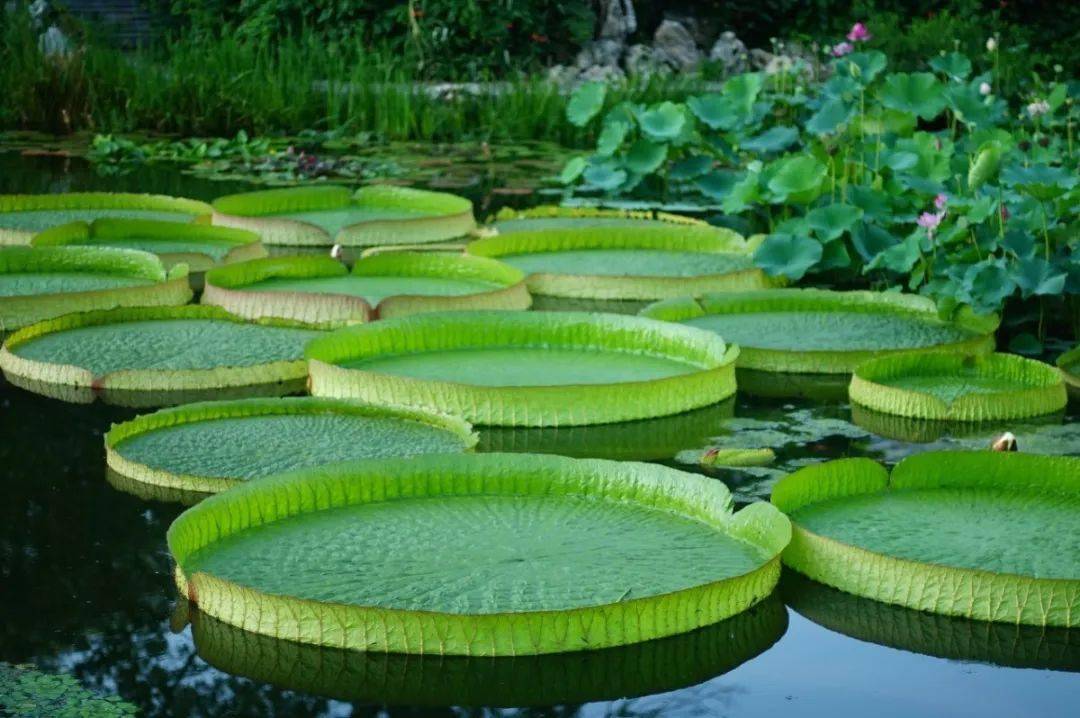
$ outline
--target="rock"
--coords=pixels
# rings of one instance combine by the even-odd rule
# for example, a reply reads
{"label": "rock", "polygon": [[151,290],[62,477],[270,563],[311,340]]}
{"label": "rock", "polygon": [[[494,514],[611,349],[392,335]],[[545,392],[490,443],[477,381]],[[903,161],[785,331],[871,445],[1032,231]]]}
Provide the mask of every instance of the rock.
{"label": "rock", "polygon": [[547,80],[550,82],[563,88],[568,88],[575,84],[581,71],[580,69],[574,66],[560,65],[551,66],[547,71]]}
{"label": "rock", "polygon": [[633,6],[632,0],[602,0],[601,5],[602,27],[599,35],[600,39],[615,39],[624,44],[627,37],[637,29],[636,18]]}
{"label": "rock", "polygon": [[652,48],[643,44],[636,44],[629,47],[623,57],[623,65],[628,75],[646,77],[670,72],[669,67],[657,58]]}
{"label": "rock", "polygon": [[709,59],[720,64],[723,70],[723,74],[727,76],[744,73],[748,70],[749,53],[747,47],[731,30],[722,33],[710,50]]}
{"label": "rock", "polygon": [[681,23],[670,20],[664,20],[657,29],[653,41],[654,53],[657,59],[680,71],[692,70],[701,63],[703,56],[690,33]]}
{"label": "rock", "polygon": [[626,76],[622,69],[616,66],[606,65],[594,65],[581,72],[576,79],[576,84],[594,81],[609,82],[620,82],[625,80]]}
{"label": "rock", "polygon": [[39,36],[39,49],[45,57],[62,57],[70,54],[70,42],[66,35],[56,26],[50,26],[46,31]]}

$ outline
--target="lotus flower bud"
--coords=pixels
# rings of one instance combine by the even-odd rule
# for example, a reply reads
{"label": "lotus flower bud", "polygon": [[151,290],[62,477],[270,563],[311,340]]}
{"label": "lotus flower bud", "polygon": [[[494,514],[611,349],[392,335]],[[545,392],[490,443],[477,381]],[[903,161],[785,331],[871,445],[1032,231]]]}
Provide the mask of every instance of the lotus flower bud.
{"label": "lotus flower bud", "polygon": [[992,91],[992,88],[990,84],[986,82],[982,82],[979,87],[979,93],[984,96],[990,95]]}
{"label": "lotus flower bud", "polygon": [[997,48],[997,39],[994,37],[989,37],[986,42],[986,48],[988,52],[995,52]]}

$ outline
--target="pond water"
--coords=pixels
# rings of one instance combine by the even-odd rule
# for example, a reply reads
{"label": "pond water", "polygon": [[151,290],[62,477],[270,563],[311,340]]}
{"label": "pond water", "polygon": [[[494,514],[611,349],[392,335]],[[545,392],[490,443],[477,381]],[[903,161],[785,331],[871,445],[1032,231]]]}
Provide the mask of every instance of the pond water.
{"label": "pond water", "polygon": [[[147,716],[779,716],[1072,716],[1080,698],[1080,633],[976,623],[923,614],[848,596],[787,574],[776,597],[743,618],[680,640],[629,651],[507,663],[349,655],[240,636],[195,615],[194,628],[173,590],[164,532],[183,507],[144,500],[114,489],[105,480],[102,432],[136,412],[108,406],[63,404],[0,383],[0,662],[35,664],[46,672],[69,672],[86,686],[134,702]],[[482,432],[480,447],[654,459],[685,469],[702,471],[730,485],[740,502],[766,497],[782,471],[838,456],[868,456],[891,464],[912,452],[949,447],[983,447],[1002,429],[1017,432],[1021,450],[1080,454],[1080,433],[1071,414],[1042,421],[973,428],[955,435],[949,427],[896,423],[862,415],[855,425],[850,407],[834,399],[740,398],[680,417],[635,425],[554,431],[502,429]],[[245,188],[244,183],[216,182],[184,176],[166,167],[147,167],[125,176],[99,177],[80,160],[0,155],[0,193],[89,190],[162,192],[204,199]],[[696,463],[704,449],[711,445],[775,448],[774,466],[743,471],[703,470]],[[558,705],[537,709],[511,706],[555,701]],[[783,385],[775,380],[763,383],[766,391]]]}

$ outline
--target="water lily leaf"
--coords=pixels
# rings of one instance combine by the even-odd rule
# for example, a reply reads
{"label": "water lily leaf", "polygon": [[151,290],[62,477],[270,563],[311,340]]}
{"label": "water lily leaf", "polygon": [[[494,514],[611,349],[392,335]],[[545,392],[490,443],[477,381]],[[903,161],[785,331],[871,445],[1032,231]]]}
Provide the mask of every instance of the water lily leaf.
{"label": "water lily leaf", "polygon": [[797,128],[786,126],[777,126],[744,141],[740,145],[742,149],[754,152],[764,153],[781,151],[798,142],[799,134]]}
{"label": "water lily leaf", "polygon": [[971,61],[963,54],[956,52],[946,54],[936,57],[929,62],[930,67],[936,71],[945,75],[950,79],[956,81],[962,81],[970,75],[973,69]]}
{"label": "water lily leaf", "polygon": [[881,93],[881,101],[886,107],[914,114],[926,120],[936,117],[945,108],[944,88],[935,76],[929,73],[895,73],[886,76]]}
{"label": "water lily leaf", "polygon": [[805,155],[781,159],[770,166],[770,177],[767,184],[768,188],[775,196],[776,201],[806,204],[814,200],[821,193],[824,179],[827,173],[827,167],[813,156]]}
{"label": "water lily leaf", "polygon": [[835,269],[843,269],[851,266],[852,260],[844,242],[832,242],[824,246],[822,256],[816,268],[819,271],[825,271]]}
{"label": "water lily leaf", "polygon": [[1039,164],[1028,167],[1024,167],[1020,165],[1013,165],[1007,168],[1002,174],[1002,179],[1006,184],[1014,187],[1039,200],[1047,200],[1056,198],[1075,186],[1077,182],[1076,176],[1064,168],[1060,167],[1054,167],[1044,164]]}
{"label": "water lily leaf", "polygon": [[587,167],[587,160],[583,157],[580,156],[569,159],[564,166],[558,177],[559,182],[565,185],[572,183],[579,178]]}
{"label": "water lily leaf", "polygon": [[808,213],[806,217],[809,226],[821,242],[828,243],[838,238],[851,229],[858,220],[862,218],[864,212],[859,208],[852,205],[838,203],[815,209]]}
{"label": "water lily leaf", "polygon": [[837,98],[831,98],[826,100],[818,110],[810,117],[805,126],[807,131],[817,135],[822,135],[834,133],[843,125],[849,121],[854,112],[854,105]]}
{"label": "water lily leaf", "polygon": [[897,181],[906,188],[918,193],[936,195],[945,191],[945,187],[941,182],[931,179],[905,173],[896,174]]}
{"label": "water lily leaf", "polygon": [[1030,233],[1015,228],[1011,228],[1005,232],[1004,237],[1001,242],[1001,246],[1008,251],[1013,252],[1019,259],[1025,259],[1033,256],[1035,251],[1035,237]]}
{"label": "water lily leaf", "polygon": [[599,113],[603,106],[607,90],[606,84],[601,82],[586,82],[574,89],[570,97],[566,110],[567,120],[577,127],[583,127],[594,117]]}
{"label": "water lily leaf", "polygon": [[1043,343],[1030,333],[1025,332],[1013,336],[1009,343],[1008,348],[1010,352],[1030,356],[1038,357],[1043,353],[1044,349]]}
{"label": "water lily leaf", "polygon": [[800,279],[822,258],[823,249],[820,243],[812,239],[785,234],[774,234],[767,236],[754,254],[754,263],[771,276],[784,276],[793,281]]}
{"label": "water lily leaf", "polygon": [[610,191],[620,186],[626,181],[628,176],[625,170],[616,168],[610,163],[601,163],[603,164],[592,165],[585,169],[583,173],[585,181],[594,186],[601,189]]}
{"label": "water lily leaf", "polygon": [[886,153],[883,158],[883,163],[888,167],[895,172],[901,172],[915,168],[918,164],[919,160],[919,156],[913,152],[907,151],[900,150]]}
{"label": "water lily leaf", "polygon": [[677,180],[687,180],[700,177],[710,170],[713,165],[713,158],[706,155],[692,155],[672,164],[668,174],[669,178]]}
{"label": "water lily leaf", "polygon": [[695,184],[703,193],[715,199],[722,200],[728,197],[732,192],[735,186],[741,179],[738,173],[728,170],[716,170],[698,178]]}
{"label": "water lily leaf", "polygon": [[694,115],[712,129],[731,129],[735,127],[738,121],[738,115],[732,103],[722,95],[714,93],[690,97],[687,101],[687,105]]}
{"label": "water lily leaf", "polygon": [[897,238],[880,226],[862,221],[852,229],[852,244],[864,261],[870,261],[886,250],[898,243]]}
{"label": "water lily leaf", "polygon": [[666,101],[650,108],[639,115],[639,123],[642,130],[647,136],[654,140],[671,140],[677,137],[683,129],[687,118],[678,105],[669,101]]}
{"label": "water lily leaf", "polygon": [[848,189],[848,201],[863,210],[865,218],[883,222],[892,218],[892,208],[889,201],[889,196],[881,190],[862,185],[857,185]]}
{"label": "water lily leaf", "polygon": [[1056,268],[1044,259],[1037,257],[1032,257],[1018,260],[1015,265],[1015,283],[1020,288],[1024,298],[1036,295],[1056,295],[1062,293],[1065,287],[1066,273]]}
{"label": "water lily leaf", "polygon": [[991,127],[1001,120],[1007,107],[1005,101],[1001,99],[991,99],[983,97],[977,87],[969,84],[951,86],[944,91],[944,95],[947,105],[961,122],[971,127],[982,128]]}
{"label": "water lily leaf", "polygon": [[850,77],[865,86],[870,84],[887,67],[887,59],[884,53],[876,50],[851,53],[836,62],[837,75]]}
{"label": "water lily leaf", "polygon": [[625,166],[632,171],[643,175],[651,173],[657,169],[666,159],[668,151],[668,145],[661,143],[655,143],[642,139],[635,142],[631,147],[625,158]]}
{"label": "water lily leaf", "polygon": [[856,99],[862,86],[849,75],[833,74],[834,75],[821,85],[821,92],[822,96],[832,99],[837,99],[849,101]]}
{"label": "water lily leaf", "polygon": [[763,77],[761,73],[744,73],[730,78],[723,84],[723,95],[744,119],[752,114],[755,104],[763,86]]}
{"label": "water lily leaf", "polygon": [[630,129],[630,124],[624,121],[618,120],[609,122],[605,122],[597,141],[596,154],[602,157],[610,157],[619,149],[626,137]]}
{"label": "water lily leaf", "polygon": [[925,132],[919,132],[910,137],[900,139],[895,142],[895,151],[901,151],[912,152],[918,156],[918,162],[913,168],[909,169],[907,173],[942,183],[954,175],[950,166],[950,159],[953,155],[954,147],[952,143]]}

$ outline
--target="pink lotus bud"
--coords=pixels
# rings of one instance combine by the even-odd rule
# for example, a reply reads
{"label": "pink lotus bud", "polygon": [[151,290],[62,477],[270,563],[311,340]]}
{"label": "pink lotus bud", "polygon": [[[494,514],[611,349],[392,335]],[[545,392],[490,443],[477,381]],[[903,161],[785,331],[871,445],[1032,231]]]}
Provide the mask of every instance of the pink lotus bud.
{"label": "pink lotus bud", "polygon": [[948,196],[942,193],[938,193],[934,199],[934,204],[935,208],[939,210],[943,210],[946,206],[948,201]]}
{"label": "pink lotus bud", "polygon": [[864,23],[860,22],[856,22],[852,27],[846,37],[850,42],[863,42],[871,39],[872,37]]}
{"label": "pink lotus bud", "polygon": [[832,47],[831,54],[835,57],[842,57],[852,52],[854,48],[852,44],[848,42],[841,42]]}

